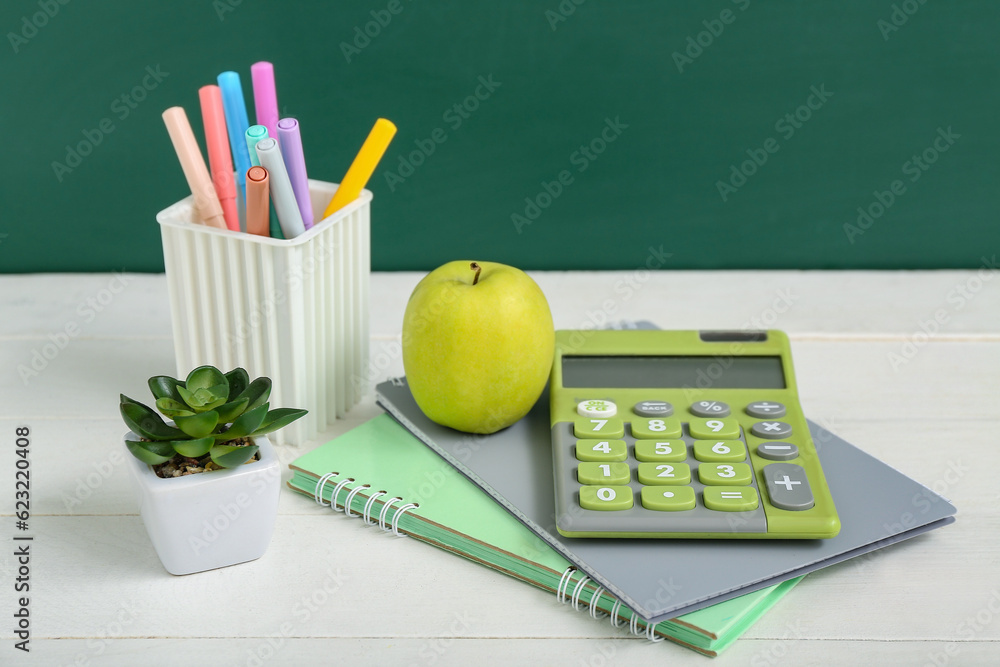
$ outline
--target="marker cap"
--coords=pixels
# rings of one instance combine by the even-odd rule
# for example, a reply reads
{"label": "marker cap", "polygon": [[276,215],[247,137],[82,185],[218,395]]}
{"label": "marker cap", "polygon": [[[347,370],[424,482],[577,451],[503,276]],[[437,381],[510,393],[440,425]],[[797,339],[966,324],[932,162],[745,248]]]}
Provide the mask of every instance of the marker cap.
{"label": "marker cap", "polygon": [[249,167],[246,173],[247,195],[247,232],[263,236],[269,236],[269,175],[266,169],[260,166]]}
{"label": "marker cap", "polygon": [[304,233],[305,229],[277,140],[269,136],[257,142],[256,149],[262,167],[267,169],[270,182],[270,193],[282,232],[287,240]]}
{"label": "marker cap", "polygon": [[308,180],[298,120],[291,118],[285,118],[278,121],[277,126],[278,138],[285,164],[300,212],[306,229],[312,228],[314,219],[312,205],[308,185]]}

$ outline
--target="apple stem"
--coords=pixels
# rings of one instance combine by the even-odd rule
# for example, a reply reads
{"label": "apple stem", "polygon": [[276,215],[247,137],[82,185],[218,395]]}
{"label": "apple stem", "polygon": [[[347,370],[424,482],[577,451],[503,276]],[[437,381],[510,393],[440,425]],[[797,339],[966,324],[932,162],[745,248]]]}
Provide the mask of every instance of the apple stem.
{"label": "apple stem", "polygon": [[470,262],[470,269],[475,271],[475,275],[473,280],[472,285],[476,285],[478,282],[482,268],[477,262]]}

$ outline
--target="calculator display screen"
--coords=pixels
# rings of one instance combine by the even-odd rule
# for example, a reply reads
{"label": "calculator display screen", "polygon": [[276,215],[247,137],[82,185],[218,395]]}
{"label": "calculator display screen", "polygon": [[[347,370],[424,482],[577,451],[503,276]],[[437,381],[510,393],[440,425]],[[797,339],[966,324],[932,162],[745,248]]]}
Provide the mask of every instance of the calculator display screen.
{"label": "calculator display screen", "polygon": [[773,389],[786,388],[781,358],[777,356],[722,357],[718,356],[562,356],[563,386],[569,388],[688,388],[692,387],[734,389],[750,388]]}

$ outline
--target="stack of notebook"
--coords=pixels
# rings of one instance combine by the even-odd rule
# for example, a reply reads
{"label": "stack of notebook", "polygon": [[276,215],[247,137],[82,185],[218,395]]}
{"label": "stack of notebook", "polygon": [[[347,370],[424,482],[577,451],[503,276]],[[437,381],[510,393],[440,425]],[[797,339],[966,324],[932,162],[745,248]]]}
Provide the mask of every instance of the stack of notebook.
{"label": "stack of notebook", "polygon": [[351,514],[391,532],[408,535],[554,593],[560,601],[654,640],[665,638],[713,657],[727,647],[807,573],[953,522],[954,508],[942,498],[909,530],[892,532],[915,494],[934,493],[813,424],[813,433],[844,527],[836,539],[795,541],[623,540],[562,538],[554,529],[551,456],[546,398],[521,422],[492,436],[469,436],[432,424],[418,409],[403,379],[378,385],[378,402],[389,411],[292,462],[291,488]]}

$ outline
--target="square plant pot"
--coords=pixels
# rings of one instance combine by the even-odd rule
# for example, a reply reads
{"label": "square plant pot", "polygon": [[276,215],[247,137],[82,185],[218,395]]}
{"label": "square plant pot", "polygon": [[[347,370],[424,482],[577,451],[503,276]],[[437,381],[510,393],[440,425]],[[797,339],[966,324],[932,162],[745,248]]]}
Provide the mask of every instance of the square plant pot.
{"label": "square plant pot", "polygon": [[[252,441],[259,446],[260,459],[234,468],[199,473],[173,478],[159,478],[149,465],[137,459],[126,449],[126,456],[138,493],[140,513],[155,550],[166,570],[175,575],[189,574],[254,560],[263,555],[270,541],[277,513],[282,468],[267,436],[255,436]],[[138,436],[129,431],[122,440],[139,440]]]}

